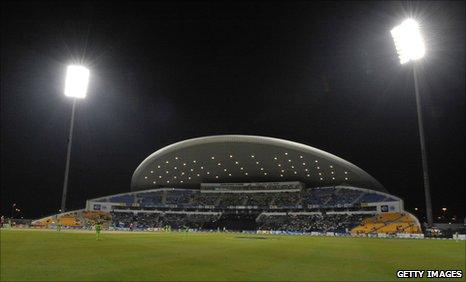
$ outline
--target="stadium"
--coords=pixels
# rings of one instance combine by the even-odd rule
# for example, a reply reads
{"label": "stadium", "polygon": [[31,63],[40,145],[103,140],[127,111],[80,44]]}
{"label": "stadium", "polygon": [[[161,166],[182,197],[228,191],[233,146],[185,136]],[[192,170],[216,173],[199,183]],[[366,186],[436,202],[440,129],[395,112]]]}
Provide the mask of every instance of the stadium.
{"label": "stadium", "polygon": [[131,192],[87,200],[85,209],[54,215],[34,221],[33,226],[48,227],[58,224],[71,228],[91,227],[97,222],[102,223],[105,229],[116,230],[159,230],[164,228],[203,231],[215,230],[266,233],[305,233],[335,235],[421,236],[421,227],[417,218],[403,209],[403,199],[389,193],[379,182],[362,169],[349,162],[327,152],[305,145],[285,140],[259,136],[225,135],[198,138],[182,141],[163,148],[148,156],[135,170],[131,180]]}
{"label": "stadium", "polygon": [[464,1],[230,1],[147,1],[130,2],[76,1],[72,3],[2,1],[2,61],[1,114],[0,281],[398,281],[406,278],[418,281],[465,281],[466,261],[466,237],[464,159],[464,76],[465,24]]}
{"label": "stadium", "polygon": [[389,193],[385,187],[364,170],[345,160],[322,150],[286,140],[267,137],[239,135],[217,135],[186,140],[162,148],[145,158],[133,172],[129,192],[88,199],[83,209],[52,215],[33,221],[29,228],[2,229],[2,280],[67,280],[71,277],[77,281],[275,281],[387,281],[409,276],[411,272],[399,272],[408,269],[424,269],[443,270],[436,277],[461,280],[464,269],[464,240],[425,240],[418,219],[404,209],[403,199]]}

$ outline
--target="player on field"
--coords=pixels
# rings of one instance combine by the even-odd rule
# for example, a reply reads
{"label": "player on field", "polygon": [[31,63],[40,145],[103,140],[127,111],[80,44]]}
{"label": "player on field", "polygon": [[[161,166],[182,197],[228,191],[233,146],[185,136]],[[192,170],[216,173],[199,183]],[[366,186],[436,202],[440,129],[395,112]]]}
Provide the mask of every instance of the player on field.
{"label": "player on field", "polygon": [[99,240],[100,240],[100,235],[102,226],[101,225],[98,221],[95,226],[96,235],[96,239]]}

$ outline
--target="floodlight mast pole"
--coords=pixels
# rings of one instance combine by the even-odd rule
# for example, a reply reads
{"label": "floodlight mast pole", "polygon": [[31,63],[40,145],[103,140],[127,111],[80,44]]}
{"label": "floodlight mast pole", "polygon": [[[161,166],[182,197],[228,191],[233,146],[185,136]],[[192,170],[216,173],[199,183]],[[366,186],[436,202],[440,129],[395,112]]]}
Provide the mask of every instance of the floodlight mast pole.
{"label": "floodlight mast pole", "polygon": [[414,82],[416,102],[418,119],[418,125],[420,140],[421,153],[423,173],[424,190],[425,194],[426,208],[426,212],[428,228],[433,226],[433,220],[431,199],[429,178],[427,158],[425,141],[424,132],[422,111],[420,95],[419,93],[418,78],[416,67],[416,63],[412,63]]}
{"label": "floodlight mast pole", "polygon": [[65,212],[68,183],[69,174],[70,160],[72,141],[73,132],[74,126],[74,122],[76,103],[76,98],[73,98],[72,109],[70,127],[68,139],[67,155],[66,162],[64,177],[63,190],[62,194],[61,207],[61,212]]}

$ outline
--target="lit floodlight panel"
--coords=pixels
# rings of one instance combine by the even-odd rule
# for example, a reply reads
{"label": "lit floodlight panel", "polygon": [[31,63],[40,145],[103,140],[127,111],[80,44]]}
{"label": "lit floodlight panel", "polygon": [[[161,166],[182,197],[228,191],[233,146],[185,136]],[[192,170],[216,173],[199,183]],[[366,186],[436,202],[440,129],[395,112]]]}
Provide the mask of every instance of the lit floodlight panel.
{"label": "lit floodlight panel", "polygon": [[419,25],[415,20],[411,19],[407,19],[397,26],[392,29],[391,32],[400,61],[401,64],[404,64],[408,62],[422,58],[424,56],[425,52],[424,40],[423,39],[420,32]]}
{"label": "lit floodlight panel", "polygon": [[89,70],[83,66],[75,65],[71,65],[67,67],[65,87],[65,95],[70,97],[81,98],[85,98],[87,90],[89,78]]}

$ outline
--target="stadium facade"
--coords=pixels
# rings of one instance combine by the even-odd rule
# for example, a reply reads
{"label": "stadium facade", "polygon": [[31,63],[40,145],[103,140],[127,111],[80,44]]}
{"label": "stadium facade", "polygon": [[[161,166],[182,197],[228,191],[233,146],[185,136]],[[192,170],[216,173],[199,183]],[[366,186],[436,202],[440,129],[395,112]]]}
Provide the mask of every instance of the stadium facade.
{"label": "stadium facade", "polygon": [[190,139],[167,146],[148,156],[136,169],[131,180],[131,192],[106,196],[87,200],[85,209],[48,217],[35,221],[35,225],[46,226],[58,223],[74,227],[90,226],[98,221],[105,223],[106,227],[113,229],[156,229],[160,228],[210,230],[257,230],[261,232],[311,232],[369,234],[421,233],[419,221],[411,214],[404,210],[403,200],[391,194],[374,178],[356,165],[329,153],[306,145],[285,140],[267,137],[238,135],[224,135]]}

